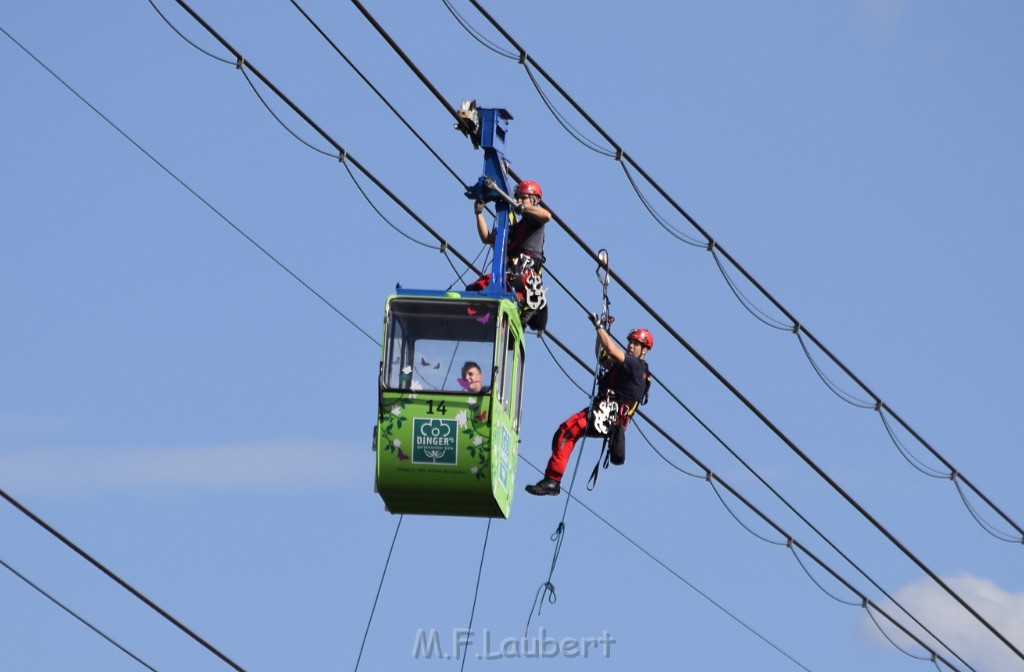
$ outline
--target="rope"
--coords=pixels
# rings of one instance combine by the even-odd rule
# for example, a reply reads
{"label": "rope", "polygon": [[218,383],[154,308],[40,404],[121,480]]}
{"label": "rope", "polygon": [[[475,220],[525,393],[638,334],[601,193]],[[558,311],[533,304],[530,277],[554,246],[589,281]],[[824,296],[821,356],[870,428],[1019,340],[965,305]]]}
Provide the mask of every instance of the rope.
{"label": "rope", "polygon": [[[534,606],[539,616],[545,597],[553,605],[556,600],[555,587],[552,580],[565,532],[565,521],[573,487],[578,473],[584,447],[588,436],[592,413],[602,369],[599,364],[594,371],[588,406],[587,424],[578,446],[576,459],[560,521],[551,539],[555,544],[550,570],[546,581],[542,583],[537,592],[526,625],[525,634],[528,634]],[[602,313],[598,323],[608,328],[613,320],[607,313],[609,304],[608,287],[610,280],[608,269],[608,251],[601,249],[598,254],[598,266],[596,273],[602,287]],[[601,455],[605,453],[607,437],[602,446]],[[592,475],[591,479],[596,485],[596,476]],[[588,481],[587,490],[593,489]],[[600,465],[600,455],[597,463]]]}
{"label": "rope", "polygon": [[357,658],[354,670],[358,670],[372,621],[380,596],[384,581],[389,565],[404,515],[400,515],[389,550],[377,591],[370,613],[367,624]]}
{"label": "rope", "polygon": [[[479,591],[484,562],[489,535],[493,518],[488,518],[478,572],[469,622],[467,629],[467,633],[472,633],[472,628]],[[463,654],[458,656],[461,660],[460,670],[464,669],[465,663],[467,657],[463,651]],[[470,641],[468,636],[465,641],[465,646],[467,649]]]}
{"label": "rope", "polygon": [[[597,254],[598,266],[595,272],[602,285],[602,310],[599,319],[595,321],[595,326],[601,326],[610,335],[610,329],[614,319],[609,313],[610,300],[608,296],[608,287],[610,282],[609,263],[609,252],[605,249],[600,249]],[[604,437],[598,458],[587,484],[587,490],[592,491],[596,486],[601,467],[608,468],[610,460],[609,442],[615,430],[610,428],[608,435]],[[601,371],[601,359],[599,354],[597,371]],[[590,403],[592,408],[594,401],[593,396]]]}
{"label": "rope", "polygon": [[[560,521],[549,539],[555,543],[549,574],[546,581],[542,583],[538,590],[526,624],[525,633],[529,634],[529,628],[533,613],[533,606],[537,607],[537,615],[540,615],[545,596],[552,605],[556,602],[555,588],[552,579],[565,535],[565,521],[572,490],[579,468],[587,436],[585,431],[579,443],[574,467]],[[599,368],[594,375],[590,397],[590,405],[592,406],[595,395],[599,373]],[[588,425],[590,420],[588,411]]]}
{"label": "rope", "polygon": [[[565,528],[565,522],[568,506],[571,499],[572,488],[578,472],[584,446],[587,437],[585,433],[579,444],[575,464],[569,486],[565,503],[560,521],[550,538],[555,544],[551,565],[547,579],[540,587],[535,597],[534,604],[537,608],[537,615],[540,615],[544,599],[550,593],[548,600],[552,605],[556,602],[555,588],[552,579],[562,544],[564,540]],[[533,613],[533,606],[526,624],[525,633],[529,634],[529,627]],[[595,374],[594,384],[596,388],[596,378]]]}

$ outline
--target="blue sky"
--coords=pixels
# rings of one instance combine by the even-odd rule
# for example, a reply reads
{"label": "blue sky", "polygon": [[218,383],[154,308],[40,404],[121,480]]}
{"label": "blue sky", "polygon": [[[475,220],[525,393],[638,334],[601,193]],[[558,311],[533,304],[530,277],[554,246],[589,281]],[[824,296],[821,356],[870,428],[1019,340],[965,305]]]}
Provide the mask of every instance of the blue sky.
{"label": "blue sky", "polygon": [[[417,633],[437,631],[444,649],[469,621],[487,525],[483,519],[404,517],[372,621],[370,614],[398,521],[374,494],[372,440],[381,311],[395,285],[448,288],[456,274],[418,224],[357,173],[357,181],[393,226],[379,218],[323,140],[260,84],[259,93],[307,146],[280,127],[233,65],[206,56],[174,33],[147,2],[41,2],[4,6],[0,25],[168,170],[134,146],[2,34],[0,223],[0,487],[247,670],[353,669],[369,622],[360,670],[457,669],[462,662],[415,658]],[[1024,10],[1017,3],[875,1],[833,3],[487,3],[488,11],[711,236],[869,388],[1018,524],[1024,523],[1021,326],[1022,104]],[[708,362],[862,507],[1018,647],[1024,647],[1022,547],[990,536],[973,520],[950,479],[927,477],[898,454],[876,412],[843,402],[819,380],[794,334],[756,320],[737,300],[707,250],[678,240],[648,214],[614,160],[575,141],[552,116],[520,65],[472,40],[441,2],[367,2],[366,7],[453,106],[466,97],[512,112],[509,157],[516,172],[543,185],[546,203],[593,249],[607,248],[615,271]],[[810,578],[776,532],[723,490],[710,488],[701,469],[643,423],[631,430],[626,466],[602,473],[596,490],[581,487],[597,449],[584,445],[576,494],[553,577],[558,600],[531,616],[529,638],[615,638],[608,656],[555,657],[546,669],[857,670],[932,669],[886,642],[848,591],[803,557]],[[476,181],[483,157],[451,126],[453,121],[352,4],[311,1],[299,3],[460,177],[441,166],[289,3],[189,3],[203,18],[369,171],[469,259],[481,251],[462,184]],[[722,447],[724,442],[874,580],[937,633],[975,670],[1024,670],[1024,663],[959,608],[613,282],[610,292],[616,332],[643,325],[654,331],[651,370],[723,441],[719,442],[658,387],[644,411],[718,476],[876,603],[886,600]],[[0,558],[157,669],[230,669],[4,502],[0,510]],[[509,520],[490,525],[466,669],[520,669],[536,662],[484,655],[524,632],[536,591],[548,577],[563,501],[519,493]],[[0,567],[0,667],[6,670],[138,670],[141,666]],[[585,403],[586,372],[531,337],[518,487],[539,477],[556,424]],[[565,231],[551,225],[546,248],[550,270],[593,310],[601,304],[594,266]],[[575,301],[551,284],[551,332],[583,357],[592,352],[592,330]],[[213,55],[234,60],[174,2],[154,1],[177,29]],[[672,228],[701,238],[653,189],[641,187]],[[553,105],[593,143],[608,145],[546,84]],[[465,1],[451,5],[503,49],[510,48]],[[944,470],[910,435],[898,430],[909,451],[930,469]],[[738,288],[773,320],[787,321],[741,279]],[[811,353],[843,390],[865,398],[850,379]],[[232,223],[301,278],[319,298],[243,237]],[[994,514],[969,495],[984,520],[1006,530]]]}

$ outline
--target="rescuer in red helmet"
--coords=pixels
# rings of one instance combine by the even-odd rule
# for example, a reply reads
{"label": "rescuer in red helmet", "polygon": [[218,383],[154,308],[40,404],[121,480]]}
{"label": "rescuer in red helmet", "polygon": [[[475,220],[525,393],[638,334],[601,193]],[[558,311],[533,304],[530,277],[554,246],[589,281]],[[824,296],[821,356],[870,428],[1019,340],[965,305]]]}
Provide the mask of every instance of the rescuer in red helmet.
{"label": "rescuer in red helmet", "polygon": [[653,337],[648,330],[640,328],[631,330],[627,337],[627,347],[624,352],[610,336],[597,316],[593,314],[592,320],[595,324],[602,369],[598,382],[598,392],[591,407],[577,412],[559,426],[552,439],[552,454],[547,464],[544,478],[535,484],[525,486],[526,491],[535,495],[559,495],[560,482],[575,444],[583,435],[607,438],[610,463],[622,465],[625,459],[625,442],[624,433],[630,418],[638,405],[646,403],[650,382],[650,376],[645,357],[653,346]]}
{"label": "rescuer in red helmet", "polygon": [[[538,333],[543,332],[547,321],[547,308],[545,292],[541,285],[542,264],[545,260],[544,253],[545,224],[552,219],[551,213],[540,204],[542,190],[537,182],[526,180],[516,185],[514,193],[516,220],[510,227],[506,251],[507,257],[508,281],[511,289],[517,293],[521,303],[523,323],[535,329]],[[484,202],[477,200],[474,205],[477,230],[482,243],[493,245],[495,238],[494,231],[490,230],[484,215]],[[488,285],[491,277],[485,275],[466,288],[472,291],[479,291]]]}

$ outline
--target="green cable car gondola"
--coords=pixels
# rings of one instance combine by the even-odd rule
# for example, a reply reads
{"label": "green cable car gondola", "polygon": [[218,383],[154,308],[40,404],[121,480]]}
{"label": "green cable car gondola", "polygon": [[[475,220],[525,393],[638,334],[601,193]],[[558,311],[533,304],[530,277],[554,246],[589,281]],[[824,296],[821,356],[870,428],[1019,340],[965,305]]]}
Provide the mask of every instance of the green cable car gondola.
{"label": "green cable car gondola", "polygon": [[[518,450],[524,357],[523,334],[515,302],[445,293],[434,296],[418,293],[392,295],[387,302],[379,413],[376,438],[377,456],[376,488],[390,512],[495,517],[508,517],[512,498]],[[474,380],[465,368],[478,367],[481,377]]]}
{"label": "green cable car gondola", "polygon": [[[492,282],[480,292],[399,289],[387,299],[379,383],[379,406],[375,435],[376,469],[375,487],[390,513],[508,518],[510,512],[517,464],[525,357],[524,336],[517,297],[501,282]],[[484,173],[477,185],[467,190],[467,196],[493,201],[497,210],[491,278],[506,278],[505,248],[511,212],[507,172],[502,151],[509,115],[504,110],[470,108],[477,125],[471,131],[474,144],[485,151]]]}

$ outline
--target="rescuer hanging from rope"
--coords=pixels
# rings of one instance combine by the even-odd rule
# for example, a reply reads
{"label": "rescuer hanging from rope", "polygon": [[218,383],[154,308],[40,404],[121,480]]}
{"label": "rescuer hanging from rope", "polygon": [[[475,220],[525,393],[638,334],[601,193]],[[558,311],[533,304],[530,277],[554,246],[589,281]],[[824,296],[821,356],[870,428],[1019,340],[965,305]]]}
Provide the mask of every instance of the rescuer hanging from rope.
{"label": "rescuer hanging from rope", "polygon": [[590,316],[595,325],[601,370],[598,381],[598,391],[590,407],[577,412],[559,426],[552,439],[552,454],[548,462],[544,478],[536,484],[526,486],[526,491],[535,495],[559,495],[560,483],[575,444],[582,436],[603,437],[606,441],[611,464],[622,465],[625,459],[625,430],[636,407],[646,402],[650,384],[650,376],[645,357],[653,346],[653,337],[647,329],[634,329],[628,334],[626,351],[619,348],[606,329],[609,318],[594,314]]}

